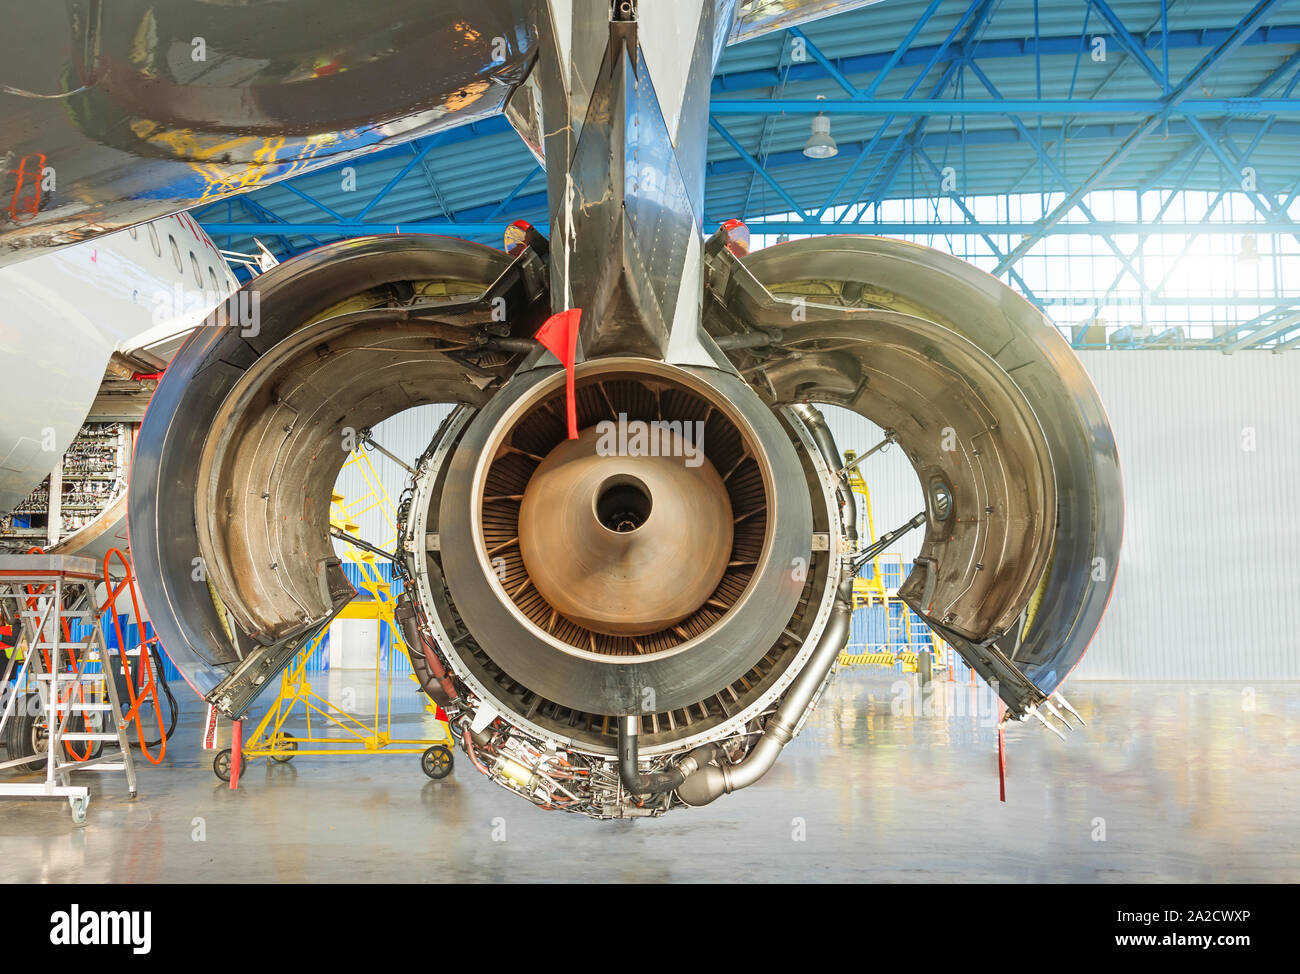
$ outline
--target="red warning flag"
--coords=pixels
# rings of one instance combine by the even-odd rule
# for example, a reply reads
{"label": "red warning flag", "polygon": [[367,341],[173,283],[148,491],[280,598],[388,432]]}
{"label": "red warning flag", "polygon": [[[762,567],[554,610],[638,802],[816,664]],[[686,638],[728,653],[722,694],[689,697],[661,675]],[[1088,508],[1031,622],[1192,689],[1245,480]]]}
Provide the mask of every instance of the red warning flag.
{"label": "red warning flag", "polygon": [[999,781],[1000,801],[1006,803],[1006,761],[1005,716],[1007,708],[1005,703],[999,698],[998,703],[998,761]]}
{"label": "red warning flag", "polygon": [[576,344],[581,313],[581,309],[575,308],[552,315],[533,336],[560,360],[566,370],[566,398],[569,440],[578,438],[574,381]]}

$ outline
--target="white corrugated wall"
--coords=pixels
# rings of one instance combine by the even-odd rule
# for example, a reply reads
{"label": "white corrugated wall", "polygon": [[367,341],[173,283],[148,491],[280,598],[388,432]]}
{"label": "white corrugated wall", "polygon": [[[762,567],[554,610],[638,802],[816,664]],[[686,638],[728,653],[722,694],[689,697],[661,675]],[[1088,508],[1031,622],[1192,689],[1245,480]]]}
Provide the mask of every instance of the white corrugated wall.
{"label": "white corrugated wall", "polygon": [[1082,678],[1113,679],[1209,680],[1300,679],[1300,514],[1296,490],[1300,471],[1300,360],[1292,354],[1169,351],[1081,353],[1105,404],[1116,435],[1125,482],[1126,510],[1125,539],[1114,596],[1095,643],[1075,674]]}
{"label": "white corrugated wall", "polygon": [[[1126,489],[1126,532],[1116,590],[1099,634],[1075,676],[1098,679],[1221,680],[1300,679],[1300,500],[1300,359],[1288,354],[1171,351],[1086,352],[1081,355],[1106,404],[1118,442]],[[901,449],[893,448],[864,462],[877,534],[900,524],[922,509],[921,490]],[[377,426],[374,437],[399,456],[415,458],[425,449],[447,407],[419,407]],[[879,428],[850,412],[827,407],[826,414],[841,450],[865,451],[883,437]],[[405,471],[376,453],[371,455],[395,502],[406,480]],[[915,533],[894,546],[907,562],[914,557],[921,536]],[[339,483],[346,494],[355,495],[358,485],[345,474]],[[363,536],[374,538],[378,522],[362,518]]]}

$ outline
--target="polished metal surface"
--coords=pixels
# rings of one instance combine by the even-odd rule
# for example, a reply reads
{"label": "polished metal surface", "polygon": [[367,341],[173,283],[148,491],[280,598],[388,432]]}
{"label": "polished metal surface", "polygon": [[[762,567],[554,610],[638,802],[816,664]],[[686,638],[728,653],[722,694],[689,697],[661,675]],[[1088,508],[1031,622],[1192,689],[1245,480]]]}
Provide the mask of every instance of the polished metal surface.
{"label": "polished metal surface", "polygon": [[728,43],[734,43],[776,30],[798,25],[813,20],[877,3],[882,0],[743,0],[738,4]]}
{"label": "polished metal surface", "polygon": [[583,308],[580,351],[585,358],[632,354],[693,364],[722,364],[700,345],[709,340],[699,335],[701,226],[710,79],[731,19],[730,4],[701,0],[632,4],[634,17],[616,13],[612,22],[608,0],[575,0],[550,6],[539,24],[541,54],[534,72],[534,105],[544,139],[553,244],[557,254],[551,270],[554,309]]}
{"label": "polished metal surface", "polygon": [[[556,16],[564,30],[597,28],[609,18],[609,0],[389,0],[361,3],[308,0],[247,0],[237,3],[195,3],[188,0],[51,0],[22,7],[21,16],[0,39],[0,154],[0,193],[13,204],[0,213],[0,264],[271,184],[284,178],[501,112],[529,73],[539,49],[539,35]],[[861,5],[863,0],[762,0],[741,4],[733,23],[734,0],[642,3],[642,18],[653,27],[650,49],[663,85],[680,84],[678,52],[699,47],[703,97],[679,106],[686,126],[706,125],[708,75],[723,45]],[[588,66],[580,57],[571,63],[582,76],[575,104],[587,105]],[[527,132],[524,114],[541,110],[515,101],[512,117]],[[567,36],[557,45],[567,54]]]}
{"label": "polished metal surface", "polygon": [[[613,755],[615,721],[571,711],[541,697],[503,673],[456,614],[445,576],[439,516],[449,454],[460,441],[471,417],[468,410],[460,410],[450,416],[424,454],[414,484],[409,516],[402,529],[413,581],[406,587],[415,604],[427,609],[429,641],[445,649],[445,659],[457,682],[482,713],[507,714],[524,742],[549,742],[578,754]],[[827,538],[828,550],[811,553],[800,611],[760,669],[746,675],[748,689],[738,701],[729,692],[726,705],[717,694],[692,708],[692,716],[662,712],[651,714],[639,741],[641,756],[661,761],[690,748],[731,739],[776,703],[808,661],[830,618],[844,552],[841,531],[834,530],[836,502],[835,466],[829,465],[795,413],[783,417],[793,436],[813,514],[813,530]]]}
{"label": "polished metal surface", "polygon": [[[416,458],[398,512],[402,626],[423,688],[446,707],[473,767],[533,805],[603,819],[650,817],[746,788],[765,778],[807,721],[849,634],[856,531],[839,448],[812,403],[841,404],[885,426],[908,454],[925,494],[925,544],[901,596],[997,688],[1014,719],[1034,715],[1085,650],[1113,581],[1123,511],[1114,444],[1093,388],[1056,330],[1001,283],[961,262],[922,248],[865,238],[801,241],[738,259],[719,237],[700,239],[709,76],[736,12],[728,2],[650,3],[538,2],[537,62],[510,115],[547,158],[553,240],[532,239],[512,260],[491,249],[444,239],[373,238],[326,247],[257,278],[263,318],[255,335],[208,329],[191,339],[163,380],[142,428],[132,509],[138,568],[163,643],[184,672],[223,713],[242,714],[286,660],[353,597],[335,556],[327,521],[331,487],[355,433],[415,403],[460,404]],[[532,338],[550,311],[581,309],[573,381]],[[602,424],[668,424],[667,453],[599,447]],[[766,3],[747,12],[776,24],[799,7]],[[566,412],[586,434],[567,442]]]}
{"label": "polished metal surface", "polygon": [[[1098,624],[1115,580],[1123,523],[1123,498],[1117,451],[1099,398],[1081,365],[1055,327],[1005,285],[961,260],[912,244],[870,236],[798,241],[761,250],[740,263],[723,248],[710,261],[714,329],[736,318],[780,333],[772,347],[738,351],[736,358],[763,375],[774,400],[811,399],[846,406],[897,432],[927,495],[929,518],[925,545],[902,594],[923,618],[958,648],[986,679],[995,680],[1014,715],[1027,714],[1062,682],[1085,651]],[[935,517],[941,506],[950,507],[950,518]]]}
{"label": "polished metal surface", "polygon": [[540,400],[562,389],[563,376],[535,370],[521,373],[485,406],[470,425],[451,460],[438,517],[442,569],[459,614],[491,660],[517,682],[566,707],[597,714],[641,713],[648,693],[656,710],[672,711],[696,703],[735,681],[764,656],[789,622],[806,580],[790,570],[797,558],[808,564],[812,540],[812,513],[806,486],[788,437],[770,411],[735,376],[711,370],[686,370],[646,360],[612,359],[589,363],[578,370],[579,383],[641,375],[700,397],[742,432],[758,471],[755,488],[763,492],[765,519],[781,529],[765,531],[745,558],[755,563],[739,597],[713,614],[698,631],[678,634],[655,652],[599,653],[584,640],[577,646],[514,609],[493,558],[505,550],[483,543],[484,503],[492,460],[511,445],[506,437]]}
{"label": "polished metal surface", "polygon": [[[682,817],[609,823],[537,813],[479,776],[459,753],[454,775],[440,782],[426,780],[413,755],[250,763],[236,792],[216,780],[199,742],[204,709],[196,698],[181,692],[182,722],[162,766],[139,768],[140,796],[135,802],[94,781],[88,822],[82,830],[38,802],[6,802],[0,848],[4,882],[354,883],[359,882],[864,882],[868,883],[1017,882],[1117,883],[1300,882],[1300,848],[1285,839],[1299,827],[1293,770],[1300,758],[1300,683],[1256,683],[1252,709],[1243,708],[1243,686],[1231,683],[1073,683],[1070,697],[1090,725],[1064,742],[1030,724],[1008,727],[1008,803],[998,802],[996,736],[987,695],[961,685],[924,701],[911,677],[857,668],[839,673],[804,729],[763,783]],[[319,690],[338,701],[347,687],[363,705],[373,697],[373,674],[337,670],[320,676]],[[422,695],[399,689],[395,729],[433,733]]]}
{"label": "polished metal surface", "polygon": [[[262,312],[256,336],[218,325],[198,329],[178,354],[159,386],[140,430],[130,494],[132,549],[142,594],[165,650],[197,690],[208,695],[240,670],[241,694],[224,705],[239,713],[284,660],[270,648],[303,638],[351,596],[332,557],[326,522],[334,476],[346,457],[344,427],[358,431],[408,402],[482,401],[486,379],[472,363],[447,368],[441,347],[455,347],[473,334],[474,322],[492,321],[492,307],[483,297],[511,264],[501,251],[447,238],[393,236],[346,241],[277,267],[254,280]],[[377,320],[387,321],[425,286],[443,295],[438,312],[455,321],[453,342],[429,322],[412,322],[400,328],[408,335],[432,339],[423,358],[408,356],[401,384],[382,393],[376,402],[353,399],[305,424],[305,434],[323,450],[318,462],[305,466],[273,445],[264,453],[226,454],[222,440],[241,431],[217,422],[232,389],[262,398],[237,406],[248,436],[284,435],[283,425],[271,425],[280,404],[258,380],[283,369],[327,367],[326,356],[294,357],[292,344],[273,350],[305,325],[333,313],[365,312],[346,319],[349,327],[326,325],[344,357],[366,352],[347,337]],[[237,490],[230,479],[247,463],[267,463],[264,474],[294,488],[274,493],[246,483]],[[335,394],[333,388],[307,386],[292,395],[309,417]],[[195,510],[200,497],[205,505],[222,505],[223,517],[196,525]],[[240,611],[249,631],[228,630],[225,598]],[[300,606],[286,580],[293,579],[299,593],[314,590],[317,601]],[[219,551],[211,531],[221,535],[221,553],[209,567],[202,553]],[[209,586],[233,572],[239,572],[239,585]],[[267,524],[291,525],[290,534],[267,535]],[[528,321],[523,295],[516,305],[521,323]],[[262,545],[262,558],[255,558],[250,544]],[[212,461],[228,454],[232,468]],[[299,558],[296,545],[311,545]]]}
{"label": "polished metal surface", "polygon": [[0,213],[0,262],[92,237],[254,188],[376,148],[497,113],[536,55],[530,0],[378,0],[368,3],[320,3],[315,0],[254,0],[233,4],[193,3],[188,0],[52,0],[30,5],[0,38],[0,83],[41,98],[0,91],[0,153],[5,158],[0,189],[15,205]]}
{"label": "polished metal surface", "polygon": [[591,426],[576,440],[566,440],[552,450],[536,469],[519,504],[519,549],[530,578],[541,596],[567,618],[603,634],[643,636],[677,625],[703,605],[723,578],[732,546],[732,511],[721,476],[707,458],[693,468],[682,461],[685,451],[679,434],[669,434],[662,456],[600,455],[601,430]]}

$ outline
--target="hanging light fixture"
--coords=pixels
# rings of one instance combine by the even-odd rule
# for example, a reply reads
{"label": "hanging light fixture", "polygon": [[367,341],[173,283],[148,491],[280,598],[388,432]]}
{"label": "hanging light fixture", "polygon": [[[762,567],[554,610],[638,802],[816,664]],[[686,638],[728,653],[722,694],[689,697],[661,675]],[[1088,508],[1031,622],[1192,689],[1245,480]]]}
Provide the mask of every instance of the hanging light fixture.
{"label": "hanging light fixture", "polygon": [[[838,147],[831,134],[831,125],[830,118],[820,111],[813,119],[811,125],[811,134],[803,149],[803,153],[806,157],[816,159],[824,159],[834,157],[838,152]],[[817,100],[824,101],[825,95],[818,95]]]}
{"label": "hanging light fixture", "polygon": [[824,159],[834,157],[838,152],[838,147],[831,134],[831,119],[823,113],[819,113],[812,119],[811,134],[803,149],[803,153],[806,157],[814,159]]}
{"label": "hanging light fixture", "polygon": [[1239,264],[1246,266],[1257,266],[1260,262],[1260,255],[1258,251],[1257,238],[1253,235],[1247,235],[1242,238],[1240,251],[1237,258]]}

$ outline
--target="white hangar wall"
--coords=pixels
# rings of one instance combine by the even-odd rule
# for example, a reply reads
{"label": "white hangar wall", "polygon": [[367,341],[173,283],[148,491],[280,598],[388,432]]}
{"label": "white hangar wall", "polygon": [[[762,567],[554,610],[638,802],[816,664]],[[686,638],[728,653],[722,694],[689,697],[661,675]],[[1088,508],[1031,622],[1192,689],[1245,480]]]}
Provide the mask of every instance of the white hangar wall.
{"label": "white hangar wall", "polygon": [[[1086,679],[1190,680],[1300,680],[1300,361],[1293,353],[1237,352],[1155,351],[1084,351],[1081,356],[1099,391],[1115,431],[1125,483],[1126,523],[1116,589],[1098,635],[1074,676]],[[865,462],[877,533],[904,522],[921,508],[921,490],[900,450],[894,450]],[[841,449],[865,450],[882,438],[878,427],[845,410],[826,410]],[[895,547],[911,560],[921,536],[914,534]]]}
{"label": "white hangar wall", "polygon": [[1300,367],[1294,353],[1236,352],[1147,351],[1085,352],[1081,356],[1101,395],[1115,431],[1125,483],[1126,528],[1116,587],[1104,624],[1076,676],[1098,679],[1223,680],[1300,679],[1300,510],[1296,488],[1300,475]]}
{"label": "white hangar wall", "polygon": [[[1300,382],[1300,368],[1293,354],[1170,351],[1082,353],[1109,413],[1119,446],[1126,493],[1126,530],[1116,589],[1099,634],[1075,675],[1080,678],[1159,680],[1300,680]],[[922,508],[921,490],[901,449],[893,447],[863,463],[877,534],[902,523]],[[426,447],[447,407],[428,406],[411,410],[376,427],[375,439],[400,456],[414,458]],[[866,451],[883,437],[880,428],[843,409],[825,409],[840,450]],[[405,470],[376,452],[370,457],[396,503],[406,479]],[[384,544],[391,533],[375,511],[360,518],[363,536]],[[892,548],[907,562],[915,556],[921,536],[915,532]],[[349,498],[361,495],[364,485],[346,470],[339,487]]]}

